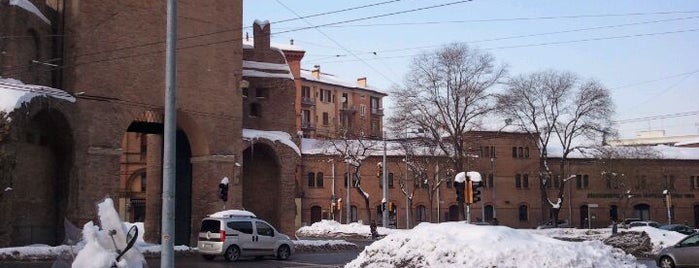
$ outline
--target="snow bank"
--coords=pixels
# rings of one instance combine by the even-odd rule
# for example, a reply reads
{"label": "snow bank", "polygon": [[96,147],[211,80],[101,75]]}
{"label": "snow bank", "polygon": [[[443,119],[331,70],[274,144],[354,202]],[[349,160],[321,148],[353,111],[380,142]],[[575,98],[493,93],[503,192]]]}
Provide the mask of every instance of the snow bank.
{"label": "snow bank", "polygon": [[[331,220],[321,220],[321,221],[314,223],[310,226],[305,226],[298,229],[296,233],[297,236],[316,237],[337,237],[360,236],[370,236],[370,226],[359,223],[341,224],[339,222]],[[378,227],[377,229],[380,235],[384,235],[402,232],[408,232],[405,230],[401,230]]]}
{"label": "snow bank", "polygon": [[523,230],[514,229],[503,226],[481,226],[466,224],[462,222],[439,223],[441,224],[422,223],[410,231],[394,233],[366,247],[355,260],[349,263],[344,267],[402,267],[408,265],[415,267],[639,267],[634,257],[599,241],[567,242],[536,234]]}

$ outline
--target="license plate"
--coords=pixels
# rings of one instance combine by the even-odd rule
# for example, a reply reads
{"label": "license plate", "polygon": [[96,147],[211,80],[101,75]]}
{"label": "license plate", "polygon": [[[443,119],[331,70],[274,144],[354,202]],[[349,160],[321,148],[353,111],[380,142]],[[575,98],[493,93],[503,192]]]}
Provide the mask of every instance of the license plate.
{"label": "license plate", "polygon": [[203,244],[203,248],[213,248],[213,245],[209,244]]}

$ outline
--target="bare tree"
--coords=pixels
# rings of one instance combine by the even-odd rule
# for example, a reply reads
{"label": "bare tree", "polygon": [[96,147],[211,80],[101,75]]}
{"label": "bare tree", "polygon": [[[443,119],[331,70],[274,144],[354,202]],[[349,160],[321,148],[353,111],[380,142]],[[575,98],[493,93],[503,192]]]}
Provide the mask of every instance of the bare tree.
{"label": "bare tree", "polygon": [[[538,143],[540,154],[540,186],[542,203],[550,205],[554,225],[558,224],[558,215],[564,200],[564,187],[567,175],[564,170],[568,155],[580,146],[580,142],[594,140],[608,133],[611,125],[610,119],[613,112],[613,104],[608,89],[594,80],[582,81],[574,74],[569,72],[543,71],[511,78],[508,82],[504,93],[497,95],[497,102],[498,112],[505,117],[511,119],[513,125],[530,134]],[[553,178],[551,169],[548,164],[549,153],[547,149],[553,138],[562,146],[561,158],[558,178],[560,187],[553,202],[549,197],[546,188]]]}
{"label": "bare tree", "polygon": [[[413,190],[410,199],[412,202],[412,196],[419,190],[425,190],[429,201],[429,221],[434,223],[434,208],[436,193],[444,182],[449,181],[449,177],[445,175],[440,175],[440,149],[433,144],[431,144],[429,139],[415,139],[409,144],[403,144],[406,151],[406,155],[410,156],[406,164],[410,173],[412,173]],[[401,185],[402,190],[405,186]],[[451,170],[449,167],[445,170]],[[432,179],[429,178],[432,173]],[[403,191],[405,195],[408,192]]]}
{"label": "bare tree", "polygon": [[433,52],[421,54],[412,60],[409,71],[402,86],[396,86],[391,94],[397,100],[395,107],[396,111],[392,117],[388,120],[394,131],[402,126],[424,129],[425,134],[442,153],[452,160],[454,170],[463,171],[467,150],[463,135],[480,124],[479,120],[492,111],[493,105],[491,88],[506,75],[505,66],[496,66],[494,57],[490,54],[469,48],[465,45],[455,43],[443,47]]}
{"label": "bare tree", "polygon": [[[360,172],[363,162],[372,152],[376,151],[378,140],[369,140],[362,136],[352,139],[348,138],[347,134],[345,134],[342,139],[330,141],[336,152],[338,152],[344,160],[354,171],[349,173],[353,186],[364,200],[367,218],[370,223],[372,218],[370,207],[369,194],[362,188],[361,181],[362,177]],[[349,223],[349,210],[347,219]]]}

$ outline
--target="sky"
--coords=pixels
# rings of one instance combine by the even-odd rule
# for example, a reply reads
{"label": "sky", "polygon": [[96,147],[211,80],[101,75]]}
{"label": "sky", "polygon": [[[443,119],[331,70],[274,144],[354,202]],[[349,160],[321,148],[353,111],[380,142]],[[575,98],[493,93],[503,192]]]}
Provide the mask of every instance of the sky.
{"label": "sky", "polygon": [[[251,26],[256,19],[271,21],[272,43],[288,44],[292,40],[306,51],[301,68],[310,69],[319,64],[322,71],[353,81],[365,76],[369,85],[386,90],[402,82],[412,58],[420,53],[433,51],[448,43],[463,42],[476,49],[491,53],[499,63],[507,64],[511,76],[546,70],[570,71],[585,79],[596,79],[610,89],[616,108],[615,121],[622,137],[635,137],[638,131],[665,130],[667,136],[699,134],[699,63],[699,2],[689,0],[653,1],[649,0],[633,1],[543,1],[467,1],[445,0],[434,1],[400,0],[323,1],[259,0],[244,2],[243,31],[252,35]],[[389,97],[385,105],[389,114],[393,100]],[[351,9],[343,12],[332,11]]]}

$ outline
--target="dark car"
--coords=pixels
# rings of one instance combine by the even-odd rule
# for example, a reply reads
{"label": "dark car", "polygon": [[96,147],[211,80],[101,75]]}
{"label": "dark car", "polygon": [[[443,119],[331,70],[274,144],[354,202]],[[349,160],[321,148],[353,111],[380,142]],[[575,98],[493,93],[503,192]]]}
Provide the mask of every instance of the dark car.
{"label": "dark car", "polygon": [[699,267],[699,233],[697,233],[688,236],[673,246],[661,250],[656,258],[656,262],[659,267],[667,268],[684,267]]}
{"label": "dark car", "polygon": [[684,234],[689,235],[693,234],[697,232],[696,230],[686,225],[680,224],[666,224],[668,225],[663,225],[659,227],[661,229],[678,232]]}

